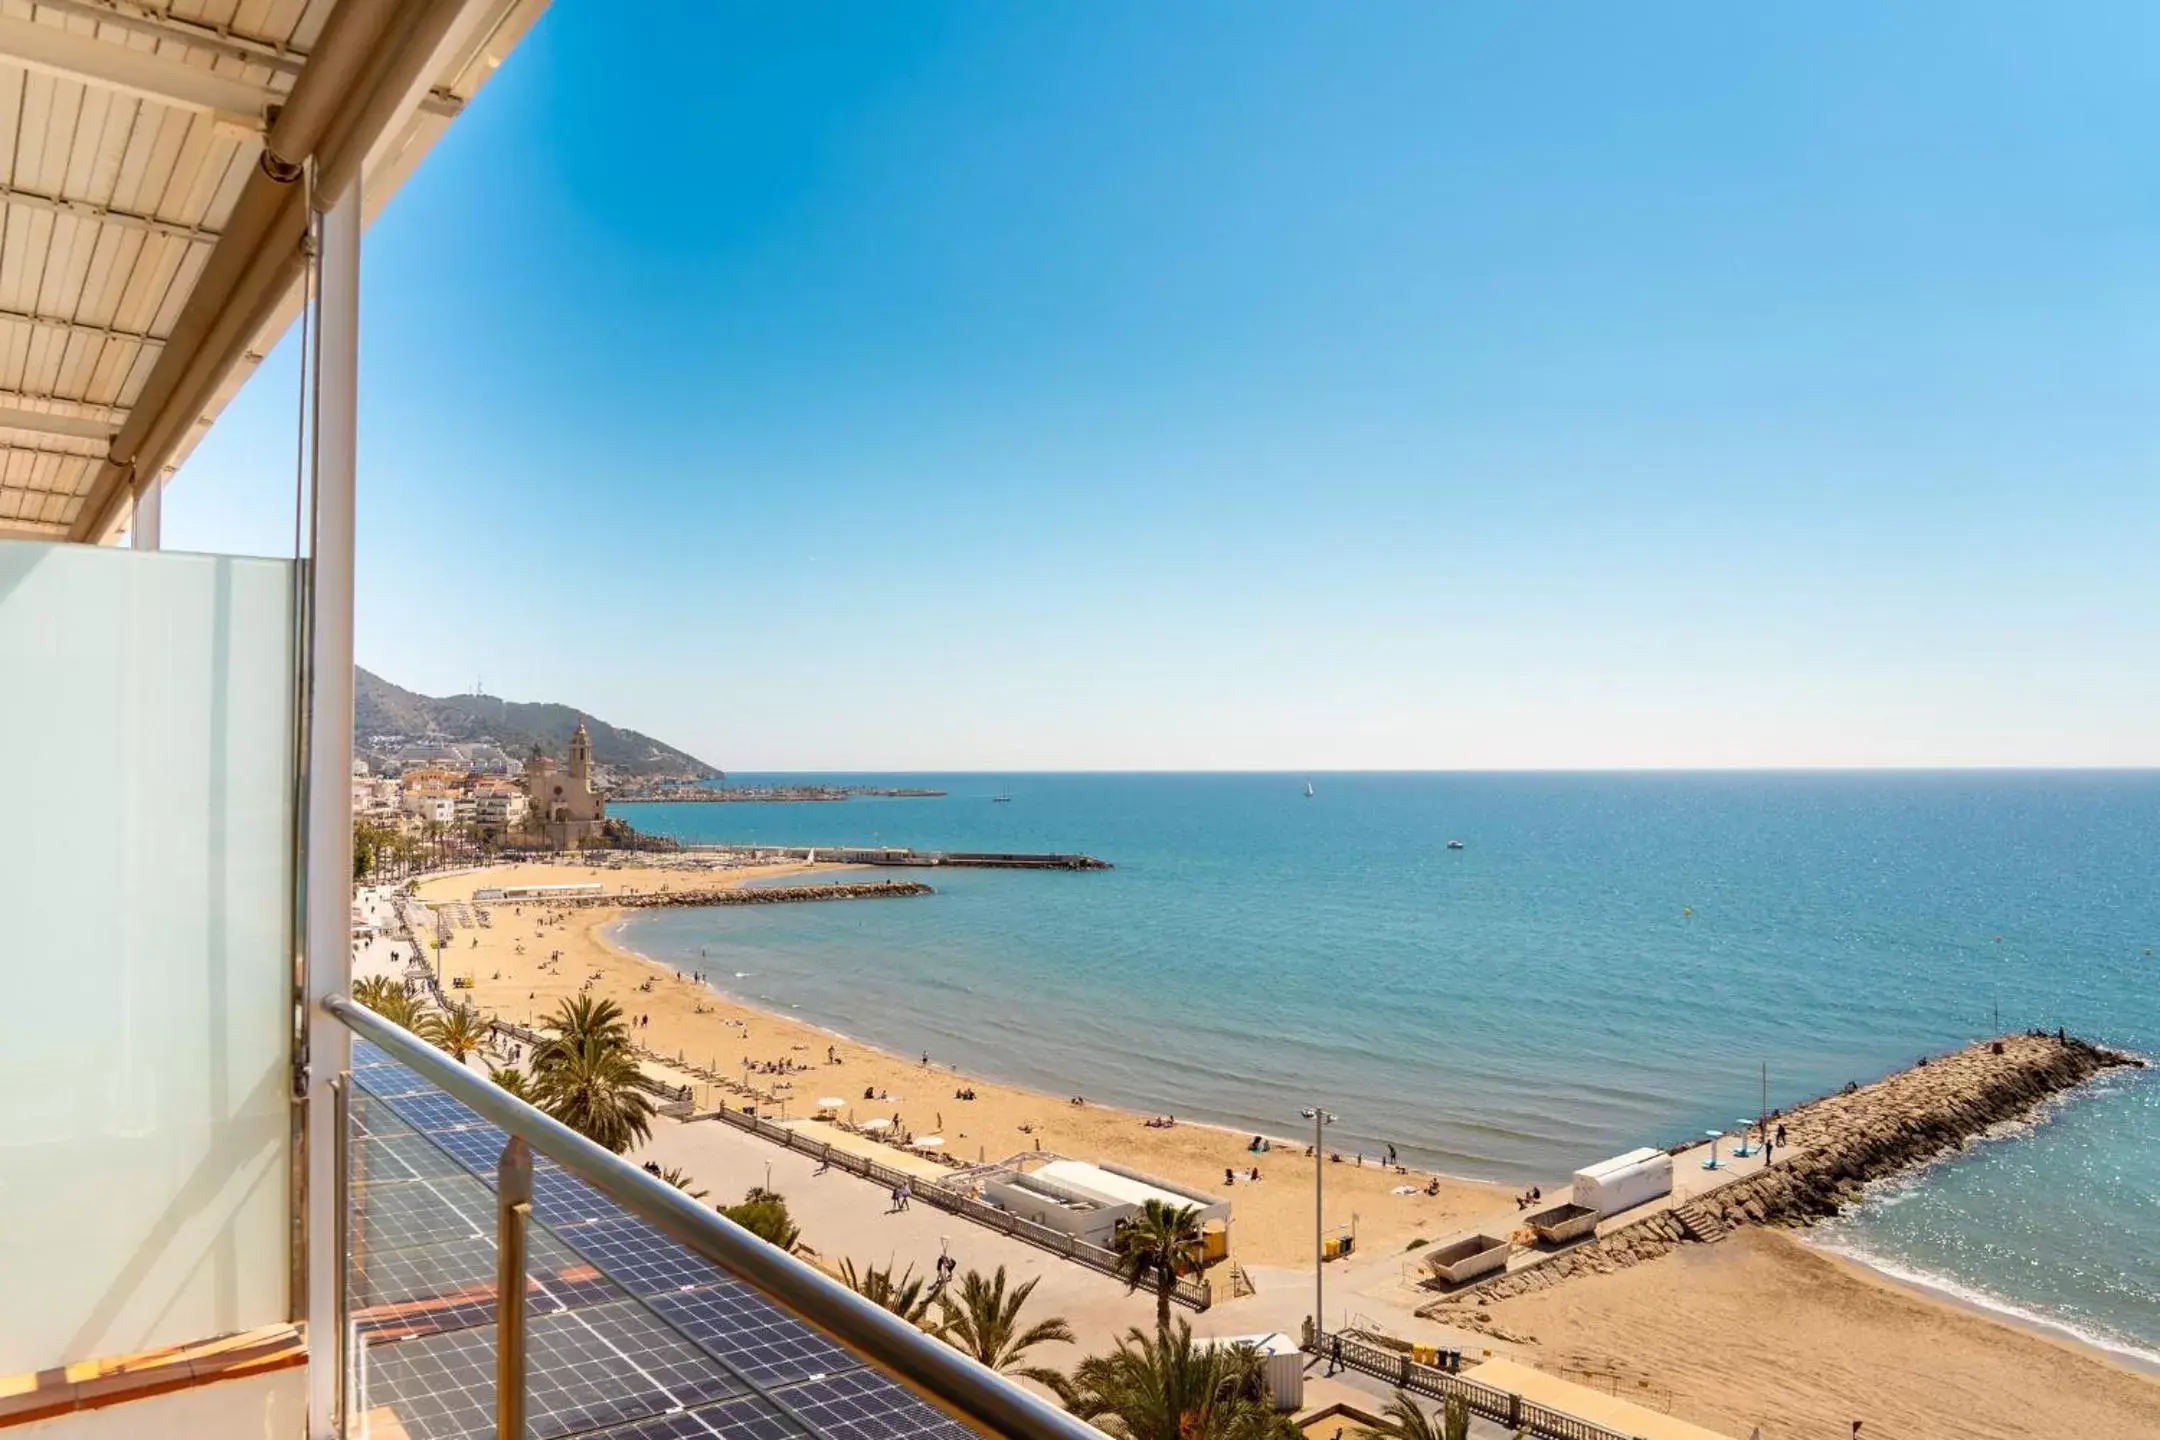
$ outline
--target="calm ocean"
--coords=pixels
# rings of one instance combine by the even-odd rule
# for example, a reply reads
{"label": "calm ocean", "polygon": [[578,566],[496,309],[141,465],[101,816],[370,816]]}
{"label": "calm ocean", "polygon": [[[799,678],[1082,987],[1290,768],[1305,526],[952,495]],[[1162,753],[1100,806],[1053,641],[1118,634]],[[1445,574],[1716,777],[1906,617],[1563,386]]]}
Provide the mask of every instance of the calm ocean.
{"label": "calm ocean", "polygon": [[[1765,1064],[1772,1105],[1787,1104],[2004,1027],[2053,1027],[2160,1053],[2160,774],[1871,774],[1359,775],[1284,775],[1047,775],[818,778],[944,787],[948,798],[788,805],[619,806],[636,826],[688,840],[901,844],[923,849],[1088,851],[1117,865],[1110,873],[936,872],[937,896],[912,902],[650,913],[624,924],[624,942],[655,957],[704,962],[729,992],[904,1052],[921,1050],[991,1077],[1281,1135],[1316,1099],[1338,1114],[1344,1148],[1396,1143],[1407,1159],[1459,1175],[1547,1182],[1622,1148],[1682,1138],[1756,1112]],[[2126,1346],[2160,1352],[2160,1074],[2143,1073],[2064,1106],[2050,1121],[1887,1188],[1824,1238],[1872,1262]]]}

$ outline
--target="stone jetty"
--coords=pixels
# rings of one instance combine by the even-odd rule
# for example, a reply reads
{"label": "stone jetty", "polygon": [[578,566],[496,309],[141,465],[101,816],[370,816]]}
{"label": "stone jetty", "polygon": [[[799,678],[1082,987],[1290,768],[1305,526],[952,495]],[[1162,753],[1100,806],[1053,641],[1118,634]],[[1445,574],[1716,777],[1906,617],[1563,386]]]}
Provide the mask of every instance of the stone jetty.
{"label": "stone jetty", "polygon": [[879,882],[675,890],[594,895],[534,897],[480,901],[476,903],[492,906],[516,905],[552,908],[650,908],[774,904],[905,897],[934,894],[934,887],[920,882],[883,881]]}
{"label": "stone jetty", "polygon": [[2073,1037],[2035,1032],[2008,1035],[1935,1058],[1865,1086],[1855,1086],[1796,1107],[1780,1116],[1792,1153],[1766,1169],[1599,1235],[1583,1243],[1450,1296],[1419,1312],[1437,1320],[1462,1321],[1461,1306],[1540,1290],[1582,1274],[1611,1272],[1665,1254],[1679,1244],[1713,1242],[1740,1225],[1806,1225],[1833,1215],[1860,1198],[1866,1185],[1930,1162],[2001,1126],[2027,1120],[2048,1101],[2112,1069],[2144,1066],[2143,1060]]}

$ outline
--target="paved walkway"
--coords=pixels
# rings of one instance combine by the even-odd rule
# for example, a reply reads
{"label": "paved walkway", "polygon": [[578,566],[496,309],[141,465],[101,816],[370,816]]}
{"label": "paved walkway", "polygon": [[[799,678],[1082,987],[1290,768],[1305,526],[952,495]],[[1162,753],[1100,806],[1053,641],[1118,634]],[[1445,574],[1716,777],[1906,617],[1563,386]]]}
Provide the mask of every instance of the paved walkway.
{"label": "paved walkway", "polygon": [[[1079,1338],[1078,1348],[1053,1347],[1045,1362],[1063,1366],[1079,1355],[1105,1349],[1129,1329],[1152,1325],[1152,1295],[1128,1295],[1123,1282],[917,1200],[906,1212],[894,1213],[885,1188],[839,1169],[816,1175],[817,1160],[714,1120],[680,1123],[662,1120],[649,1143],[629,1158],[682,1168],[714,1203],[732,1203],[751,1187],[769,1184],[785,1196],[804,1241],[834,1265],[844,1256],[860,1266],[890,1264],[929,1277],[941,1252],[951,1252],[963,1270],[1006,1268],[1009,1284],[1041,1277],[1029,1309],[1065,1316]],[[1328,1266],[1328,1302],[1331,1326],[1360,1316],[1397,1335],[1448,1346],[1481,1358],[1485,1338],[1435,1325],[1412,1313],[1432,1295],[1401,1282],[1401,1256],[1376,1256]],[[1295,1335],[1313,1307],[1311,1271],[1258,1267],[1250,1270],[1258,1294],[1217,1304],[1205,1313],[1177,1310],[1203,1336],[1234,1336],[1280,1331]]]}

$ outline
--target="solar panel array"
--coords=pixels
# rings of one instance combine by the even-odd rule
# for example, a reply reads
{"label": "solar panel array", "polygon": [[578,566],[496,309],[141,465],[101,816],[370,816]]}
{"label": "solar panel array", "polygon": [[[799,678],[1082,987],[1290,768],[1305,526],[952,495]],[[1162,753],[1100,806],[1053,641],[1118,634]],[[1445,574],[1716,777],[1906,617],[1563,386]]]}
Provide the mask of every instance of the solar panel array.
{"label": "solar panel array", "polygon": [[[532,1440],[578,1437],[602,1440],[799,1440],[806,1435],[862,1440],[965,1440],[974,1433],[733,1276],[678,1244],[553,1163],[536,1155],[527,1270],[527,1435]],[[504,1132],[376,1047],[358,1042],[353,1065],[349,1294],[364,1347],[360,1399],[364,1412],[389,1412],[412,1440],[494,1437],[496,1232],[494,1183]]]}

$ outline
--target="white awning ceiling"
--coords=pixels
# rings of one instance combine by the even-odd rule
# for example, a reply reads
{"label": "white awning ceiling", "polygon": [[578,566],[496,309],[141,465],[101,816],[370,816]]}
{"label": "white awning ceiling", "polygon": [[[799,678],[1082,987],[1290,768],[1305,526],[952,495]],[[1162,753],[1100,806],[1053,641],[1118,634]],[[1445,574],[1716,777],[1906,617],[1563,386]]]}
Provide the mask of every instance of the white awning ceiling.
{"label": "white awning ceiling", "polygon": [[[287,163],[313,156],[327,177],[360,171],[370,220],[544,10],[548,0],[0,0],[0,535],[104,541],[128,522],[134,490],[177,466],[299,312],[295,269],[303,212],[259,197],[247,234],[223,241],[249,183],[274,195],[291,165],[264,164],[266,139],[287,110],[315,112],[286,126],[318,136]],[[308,80],[320,105],[287,105],[334,15],[349,8],[325,66]]]}

